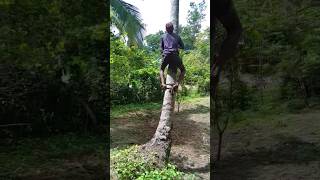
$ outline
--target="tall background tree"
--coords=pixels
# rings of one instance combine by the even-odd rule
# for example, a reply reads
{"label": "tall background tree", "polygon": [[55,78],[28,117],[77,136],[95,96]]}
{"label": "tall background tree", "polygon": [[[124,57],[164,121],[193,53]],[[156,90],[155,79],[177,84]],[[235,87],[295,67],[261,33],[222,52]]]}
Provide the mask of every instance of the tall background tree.
{"label": "tall background tree", "polygon": [[194,2],[190,2],[190,8],[188,11],[187,25],[185,26],[180,26],[181,36],[184,41],[185,45],[185,48],[189,50],[192,49],[194,49],[194,45],[196,37],[196,35],[200,32],[201,28],[201,24],[204,19],[206,15],[205,14],[206,4],[204,0],[197,4]]}

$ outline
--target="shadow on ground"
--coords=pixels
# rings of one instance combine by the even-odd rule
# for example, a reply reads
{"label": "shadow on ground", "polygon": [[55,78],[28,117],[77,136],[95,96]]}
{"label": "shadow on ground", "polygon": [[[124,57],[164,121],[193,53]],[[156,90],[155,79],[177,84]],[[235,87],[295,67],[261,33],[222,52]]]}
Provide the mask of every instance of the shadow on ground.
{"label": "shadow on ground", "polygon": [[[202,179],[208,179],[210,169],[208,164],[209,154],[209,107],[205,105],[195,103],[197,104],[191,104],[183,105],[180,112],[175,112],[173,118],[173,129],[171,133],[172,141],[172,146],[170,160],[172,162],[176,165],[178,169],[185,172],[197,174]],[[140,145],[145,143],[151,139],[158,125],[160,114],[160,110],[157,112],[151,112],[145,116],[125,118],[112,119],[111,124],[111,148],[122,148],[131,145],[136,144]],[[210,103],[206,102],[204,103],[208,104]]]}
{"label": "shadow on ground", "polygon": [[208,113],[210,112],[210,108],[207,106],[200,104],[196,104],[195,107],[188,109],[186,109],[178,113],[176,113],[180,115],[181,113],[186,114],[201,114]]}
{"label": "shadow on ground", "polygon": [[[148,116],[113,119],[111,123],[111,133],[110,131],[111,139],[111,148],[120,148],[125,147],[128,145],[138,144],[138,145],[146,143],[147,141],[151,139],[157,127],[160,115],[160,112],[147,115]],[[195,148],[199,148],[199,143],[201,143],[202,136],[201,132],[203,127],[209,127],[204,123],[195,121],[191,119],[190,115],[209,113],[210,109],[206,106],[196,104],[194,108],[183,110],[175,114],[173,118],[173,126],[172,137],[174,145],[193,144]],[[207,121],[209,122],[209,118]]]}
{"label": "shadow on ground", "polygon": [[[309,143],[295,137],[283,137],[277,140],[280,142],[275,146],[269,149],[263,148],[258,149],[254,152],[234,153],[233,155],[224,157],[222,160],[216,163],[215,174],[214,180],[231,180],[235,179],[239,180],[260,179],[257,178],[257,168],[265,166],[265,171],[270,170],[269,166],[274,166],[272,172],[276,172],[276,174],[270,174],[268,178],[262,178],[264,179],[281,178],[277,172],[275,168],[282,165],[287,166],[285,165],[305,166],[312,162],[318,161],[320,168],[320,147],[312,143]],[[283,177],[285,179],[299,179],[298,176],[294,176],[294,173],[286,172]],[[313,176],[308,178],[313,179]],[[255,174],[251,172],[255,172]]]}
{"label": "shadow on ground", "polygon": [[[172,161],[175,162],[175,163],[179,169],[180,170],[184,172],[193,173],[209,173],[210,171],[210,167],[208,162],[206,165],[198,167],[188,167],[184,165],[187,164],[188,164],[188,157],[184,156],[177,155],[173,155],[171,158]],[[193,164],[190,164],[190,166],[193,166]]]}

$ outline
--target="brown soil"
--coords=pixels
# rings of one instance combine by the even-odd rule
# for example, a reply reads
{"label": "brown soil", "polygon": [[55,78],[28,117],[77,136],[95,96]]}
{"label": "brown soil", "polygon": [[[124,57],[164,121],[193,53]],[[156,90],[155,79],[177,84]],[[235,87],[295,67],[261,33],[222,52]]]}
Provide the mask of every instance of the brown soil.
{"label": "brown soil", "polygon": [[[223,141],[221,161],[217,162],[214,171],[214,180],[320,180],[320,110],[306,110],[296,114],[282,114],[264,117],[256,117],[245,122],[241,122],[235,125],[230,124],[224,135]],[[173,122],[173,129],[172,133],[173,141],[171,156],[172,162],[179,167],[182,171],[194,173],[201,179],[210,179],[209,156],[209,98],[203,98],[198,102],[194,103],[182,104],[181,111],[175,115]],[[113,119],[111,122],[111,147],[122,147],[133,144],[144,144],[151,138],[157,126],[160,113],[160,109],[159,111],[145,113],[143,116],[134,116],[127,118]],[[213,136],[214,144],[217,144],[217,136]]]}
{"label": "brown soil", "polygon": [[304,112],[300,114],[285,114],[270,118],[262,118],[265,120],[250,120],[245,124],[229,128],[225,134],[222,151],[222,160],[216,164],[215,175],[214,180],[301,180],[316,180],[320,179],[320,111]]}
{"label": "brown soil", "polygon": [[[170,159],[172,163],[176,165],[181,171],[193,173],[200,179],[209,179],[210,170],[209,165],[209,109],[209,97],[204,98],[200,98],[199,101],[190,103],[182,103],[180,106],[180,112],[176,112],[173,118],[173,122],[172,139],[173,139]],[[145,143],[152,138],[157,126],[160,115],[160,108],[158,111],[150,112],[143,116],[134,116],[126,118],[112,119],[111,122],[111,148],[122,147],[129,145],[136,144],[140,145]]]}

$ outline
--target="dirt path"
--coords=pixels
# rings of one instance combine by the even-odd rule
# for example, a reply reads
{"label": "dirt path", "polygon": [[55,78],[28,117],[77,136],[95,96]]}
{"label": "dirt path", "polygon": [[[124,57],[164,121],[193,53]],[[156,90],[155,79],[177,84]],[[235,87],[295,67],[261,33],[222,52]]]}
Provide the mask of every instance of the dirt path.
{"label": "dirt path", "polygon": [[222,160],[217,164],[215,172],[216,172],[215,180],[294,180],[320,180],[320,110],[310,110],[299,114],[282,114],[271,117],[262,117],[262,119],[252,119],[245,123],[228,129],[224,137],[224,143],[222,151]]}
{"label": "dirt path", "polygon": [[[172,134],[173,142],[171,152],[171,160],[180,170],[193,173],[201,179],[209,179],[210,170],[209,165],[209,152],[210,148],[209,141],[209,97],[196,99],[197,101],[190,103],[182,103],[180,107],[180,112],[176,112],[173,118],[173,129]],[[111,119],[111,148],[124,146],[132,144],[144,144],[150,139],[151,139],[156,129],[160,115],[160,110],[153,112],[142,113],[125,118]]]}

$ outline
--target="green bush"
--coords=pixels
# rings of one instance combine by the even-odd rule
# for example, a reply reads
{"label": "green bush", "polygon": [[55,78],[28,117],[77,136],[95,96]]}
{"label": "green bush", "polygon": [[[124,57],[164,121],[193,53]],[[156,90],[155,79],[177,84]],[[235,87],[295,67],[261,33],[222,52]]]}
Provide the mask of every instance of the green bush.
{"label": "green bush", "polygon": [[174,165],[168,164],[167,167],[164,168],[160,170],[155,170],[147,172],[146,172],[136,180],[146,180],[150,179],[161,180],[182,179],[194,179],[194,175],[187,175],[182,172],[179,172]]}
{"label": "green bush", "polygon": [[111,168],[115,173],[119,179],[135,179],[142,175],[145,172],[149,171],[154,170],[154,169],[151,164],[148,164],[148,162],[144,160],[142,156],[138,152],[138,146],[131,146],[129,148],[117,151],[111,153]]}
{"label": "green bush", "polygon": [[158,180],[167,179],[194,179],[194,175],[187,174],[182,172],[178,171],[174,165],[169,164],[165,167],[161,169],[156,167],[153,162],[153,159],[143,157],[138,151],[138,146],[135,145],[128,148],[121,150],[115,150],[111,151],[111,172],[112,176],[116,176],[117,179],[121,180],[136,179],[140,180],[153,179],[160,179]]}

